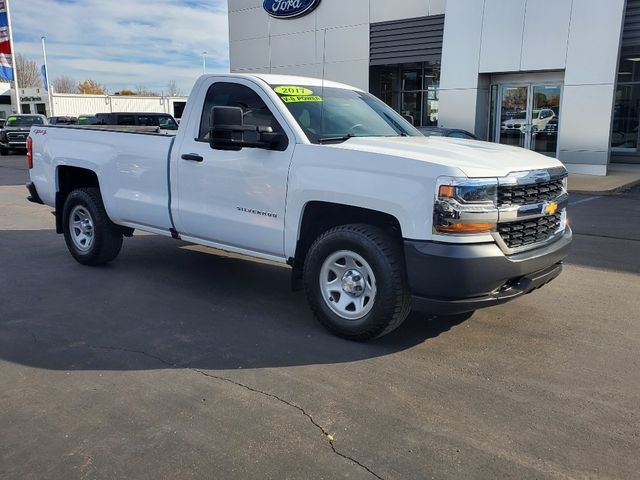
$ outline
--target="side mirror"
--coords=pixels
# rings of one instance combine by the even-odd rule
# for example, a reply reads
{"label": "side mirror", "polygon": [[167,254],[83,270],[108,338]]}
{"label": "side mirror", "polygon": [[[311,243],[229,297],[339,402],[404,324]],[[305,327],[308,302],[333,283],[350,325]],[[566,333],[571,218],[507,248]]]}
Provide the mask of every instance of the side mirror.
{"label": "side mirror", "polygon": [[239,107],[232,107],[218,106],[212,108],[211,113],[210,145],[212,149],[237,151],[242,149],[243,145],[245,128],[243,124],[243,110]]}
{"label": "side mirror", "polygon": [[238,151],[245,147],[266,149],[285,150],[288,144],[286,135],[279,133],[275,133],[271,127],[266,127],[250,125],[244,125],[244,116],[242,108],[238,107],[217,106],[212,108],[211,117],[210,145],[212,149],[232,151]]}

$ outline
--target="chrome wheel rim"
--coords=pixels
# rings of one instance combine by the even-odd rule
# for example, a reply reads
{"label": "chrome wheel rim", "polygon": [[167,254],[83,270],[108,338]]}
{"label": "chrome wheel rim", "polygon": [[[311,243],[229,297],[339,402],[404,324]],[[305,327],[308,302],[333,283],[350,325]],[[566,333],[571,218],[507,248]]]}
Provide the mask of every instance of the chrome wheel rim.
{"label": "chrome wheel rim", "polygon": [[368,263],[363,257],[352,251],[343,250],[334,253],[325,260],[320,271],[320,287],[323,299],[329,308],[337,315],[346,320],[358,320],[366,316],[374,307],[376,292],[376,280],[372,269]]}
{"label": "chrome wheel rim", "polygon": [[90,250],[94,242],[94,222],[88,210],[83,206],[78,205],[72,209],[69,218],[69,229],[71,238],[74,245],[77,249],[83,252],[86,252]]}

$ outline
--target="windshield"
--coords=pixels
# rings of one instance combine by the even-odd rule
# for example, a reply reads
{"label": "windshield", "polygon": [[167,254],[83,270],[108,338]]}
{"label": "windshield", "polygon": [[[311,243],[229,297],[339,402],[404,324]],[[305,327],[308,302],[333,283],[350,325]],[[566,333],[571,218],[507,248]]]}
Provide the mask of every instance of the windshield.
{"label": "windshield", "polygon": [[294,117],[312,143],[321,143],[331,141],[344,141],[351,137],[361,137],[382,136],[386,137],[407,136],[421,136],[420,132],[386,104],[370,94],[341,88],[298,85],[272,85],[274,90]]}
{"label": "windshield", "polygon": [[158,119],[160,128],[162,129],[171,130],[176,130],[178,129],[178,125],[174,119],[170,116],[160,116]]}
{"label": "windshield", "polygon": [[420,131],[423,135],[427,137],[432,136],[443,136],[444,134],[442,130],[430,129],[421,129]]}
{"label": "windshield", "polygon": [[41,117],[37,116],[12,116],[7,119],[6,124],[7,127],[26,127],[34,125],[40,125],[44,123]]}
{"label": "windshield", "polygon": [[99,121],[97,117],[93,116],[80,116],[79,118],[78,116],[77,124],[80,125],[94,125],[98,123],[99,123]]}

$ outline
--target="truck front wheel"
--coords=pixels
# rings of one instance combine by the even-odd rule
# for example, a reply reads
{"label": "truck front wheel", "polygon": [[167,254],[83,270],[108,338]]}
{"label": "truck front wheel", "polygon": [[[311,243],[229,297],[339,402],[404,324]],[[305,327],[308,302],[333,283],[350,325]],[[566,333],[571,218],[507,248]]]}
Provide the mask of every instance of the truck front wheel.
{"label": "truck front wheel", "polygon": [[408,316],[411,306],[411,299],[400,245],[382,229],[368,225],[355,224],[336,227],[322,234],[310,248],[304,266],[304,281],[306,294],[312,310],[321,323],[334,334],[352,340],[368,340],[387,334],[399,326]]}
{"label": "truck front wheel", "polygon": [[99,189],[95,188],[83,188],[72,191],[68,196],[65,202],[63,212],[63,227],[66,244],[72,256],[81,264],[93,266],[105,264],[116,258],[120,251],[123,241],[122,231],[109,219],[102,201]]}

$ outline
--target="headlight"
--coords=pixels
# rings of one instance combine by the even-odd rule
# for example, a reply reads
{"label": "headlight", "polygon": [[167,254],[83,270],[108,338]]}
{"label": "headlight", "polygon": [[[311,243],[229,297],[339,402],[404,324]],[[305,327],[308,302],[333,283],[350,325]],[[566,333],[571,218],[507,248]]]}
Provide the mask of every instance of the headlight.
{"label": "headlight", "polygon": [[434,232],[440,234],[457,235],[486,234],[495,230],[498,219],[497,198],[498,179],[476,179],[445,177],[439,177],[436,187],[436,197],[434,207]]}

